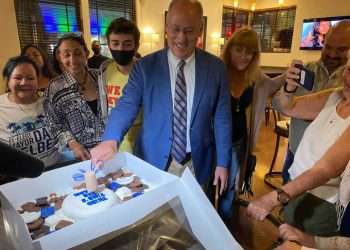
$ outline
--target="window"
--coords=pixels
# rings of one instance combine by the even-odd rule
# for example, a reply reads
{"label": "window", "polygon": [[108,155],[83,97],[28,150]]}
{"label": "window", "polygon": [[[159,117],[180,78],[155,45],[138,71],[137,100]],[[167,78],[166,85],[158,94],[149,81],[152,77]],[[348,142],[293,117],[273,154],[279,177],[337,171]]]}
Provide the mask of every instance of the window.
{"label": "window", "polygon": [[62,33],[71,32],[82,32],[80,14],[80,7],[79,0],[30,0],[32,1],[15,0],[15,7],[18,31],[21,48],[29,44],[34,44],[40,47],[51,55],[55,44]]}
{"label": "window", "polygon": [[249,13],[249,11],[241,10],[228,7],[224,7],[223,9],[222,28],[222,37],[224,37],[226,42],[230,37],[231,37],[235,30],[236,30],[244,26],[248,25]]}
{"label": "window", "polygon": [[90,25],[91,35],[93,40],[99,40],[101,44],[106,44],[105,32],[110,22],[116,18],[123,17],[127,19],[132,21],[136,21],[136,9],[134,0],[89,0],[90,18]]}
{"label": "window", "polygon": [[257,11],[254,13],[252,25],[253,29],[259,34],[262,52],[290,52],[292,40],[296,8],[292,7],[293,8],[279,9],[274,9],[261,11]]}

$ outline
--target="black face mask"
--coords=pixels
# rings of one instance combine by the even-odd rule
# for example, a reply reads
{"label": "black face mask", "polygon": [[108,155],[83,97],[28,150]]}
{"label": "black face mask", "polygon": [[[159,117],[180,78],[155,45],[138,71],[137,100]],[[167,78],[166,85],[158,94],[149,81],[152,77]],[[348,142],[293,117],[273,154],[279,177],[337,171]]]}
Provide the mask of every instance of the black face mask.
{"label": "black face mask", "polygon": [[135,50],[126,51],[122,50],[110,50],[113,58],[118,64],[124,66],[129,64],[132,60],[134,56],[135,52]]}

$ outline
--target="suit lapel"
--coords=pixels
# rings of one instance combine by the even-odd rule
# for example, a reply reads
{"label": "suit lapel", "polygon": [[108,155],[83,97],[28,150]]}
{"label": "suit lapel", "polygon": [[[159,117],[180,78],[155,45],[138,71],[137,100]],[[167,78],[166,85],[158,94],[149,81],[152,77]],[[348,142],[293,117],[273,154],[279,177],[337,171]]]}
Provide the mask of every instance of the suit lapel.
{"label": "suit lapel", "polygon": [[167,49],[165,49],[161,52],[160,57],[160,62],[158,70],[156,70],[157,73],[159,78],[160,84],[158,84],[159,88],[159,90],[158,97],[161,99],[160,102],[163,106],[161,107],[165,110],[163,111],[168,111],[170,121],[172,122],[173,108],[171,89],[170,75],[169,68],[167,52]]}
{"label": "suit lapel", "polygon": [[203,56],[202,52],[198,49],[196,49],[195,60],[195,90],[192,108],[191,123],[191,127],[192,125],[195,117],[198,110],[199,105],[207,82],[208,67],[207,64],[208,63]]}

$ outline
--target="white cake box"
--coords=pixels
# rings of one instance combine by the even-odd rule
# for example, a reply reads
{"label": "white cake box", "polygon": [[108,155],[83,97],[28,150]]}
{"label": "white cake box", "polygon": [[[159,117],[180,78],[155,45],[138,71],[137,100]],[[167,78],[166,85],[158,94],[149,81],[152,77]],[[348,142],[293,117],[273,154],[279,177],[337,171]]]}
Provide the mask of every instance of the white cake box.
{"label": "white cake box", "polygon": [[128,153],[118,153],[114,159],[105,164],[103,171],[107,173],[115,171],[121,167],[125,167],[134,173],[150,185],[151,189],[142,195],[112,207],[95,216],[80,220],[69,226],[33,241],[23,220],[16,210],[21,204],[74,185],[72,175],[82,168],[90,168],[90,160],[47,172],[34,179],[23,179],[0,186],[0,198],[5,227],[10,246],[16,249],[32,250],[37,249],[60,250],[75,247],[119,229],[129,226],[143,218],[159,207],[176,197],[180,199],[192,232],[205,249],[241,249],[224,224],[192,175],[189,171],[185,171],[181,179],[158,169]]}

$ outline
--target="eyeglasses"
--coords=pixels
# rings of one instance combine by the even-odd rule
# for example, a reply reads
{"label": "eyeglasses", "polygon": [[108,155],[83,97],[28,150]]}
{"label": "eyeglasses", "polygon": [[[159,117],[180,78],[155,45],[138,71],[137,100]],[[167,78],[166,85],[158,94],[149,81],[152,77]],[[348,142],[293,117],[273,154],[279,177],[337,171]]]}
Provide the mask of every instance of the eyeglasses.
{"label": "eyeglasses", "polygon": [[83,38],[83,36],[82,32],[69,32],[67,33],[63,33],[63,34],[59,36],[59,39],[71,38],[72,37],[79,38]]}
{"label": "eyeglasses", "polygon": [[55,53],[58,49],[58,47],[64,40],[68,40],[71,39],[76,41],[84,47],[86,47],[82,32],[70,32],[68,33],[63,33],[60,38],[59,36],[58,42],[57,42],[54,47],[54,51]]}

